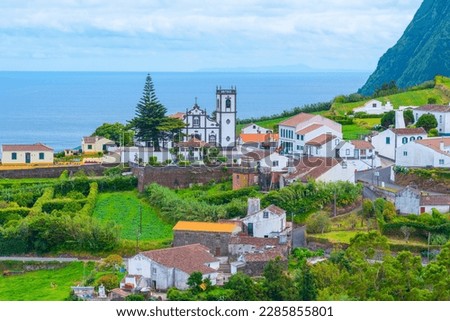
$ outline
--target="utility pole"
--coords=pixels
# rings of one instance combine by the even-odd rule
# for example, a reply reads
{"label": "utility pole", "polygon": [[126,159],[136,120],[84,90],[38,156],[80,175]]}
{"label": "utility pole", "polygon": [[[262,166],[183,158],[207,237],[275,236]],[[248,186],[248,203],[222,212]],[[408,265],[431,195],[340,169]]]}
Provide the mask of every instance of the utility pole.
{"label": "utility pole", "polygon": [[337,203],[336,198],[337,200],[336,189],[336,185],[334,188],[334,204],[333,213],[333,217],[336,217],[337,215],[337,206],[336,201]]}

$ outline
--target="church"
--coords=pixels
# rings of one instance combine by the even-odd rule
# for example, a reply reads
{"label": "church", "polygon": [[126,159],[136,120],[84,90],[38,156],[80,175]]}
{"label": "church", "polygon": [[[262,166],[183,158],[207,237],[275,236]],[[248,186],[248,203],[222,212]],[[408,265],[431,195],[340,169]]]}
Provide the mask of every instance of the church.
{"label": "church", "polygon": [[215,117],[208,115],[205,109],[202,109],[196,102],[191,109],[186,109],[186,113],[178,113],[171,116],[182,119],[186,123],[186,127],[183,129],[184,141],[187,141],[193,138],[207,143],[211,146],[215,146],[225,148],[233,148],[236,144],[236,88],[224,89],[218,87],[216,90],[216,102]]}

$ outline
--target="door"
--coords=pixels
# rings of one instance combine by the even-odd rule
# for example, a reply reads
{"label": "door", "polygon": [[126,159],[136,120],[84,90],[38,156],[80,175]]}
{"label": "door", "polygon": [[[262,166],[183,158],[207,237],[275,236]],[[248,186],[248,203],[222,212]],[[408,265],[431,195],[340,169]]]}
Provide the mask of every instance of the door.
{"label": "door", "polygon": [[25,162],[26,164],[30,164],[31,162],[31,154],[29,153],[25,153]]}
{"label": "door", "polygon": [[215,250],[215,256],[221,256],[221,248],[220,247],[216,247]]}
{"label": "door", "polygon": [[249,236],[253,236],[253,223],[248,223],[248,234]]}

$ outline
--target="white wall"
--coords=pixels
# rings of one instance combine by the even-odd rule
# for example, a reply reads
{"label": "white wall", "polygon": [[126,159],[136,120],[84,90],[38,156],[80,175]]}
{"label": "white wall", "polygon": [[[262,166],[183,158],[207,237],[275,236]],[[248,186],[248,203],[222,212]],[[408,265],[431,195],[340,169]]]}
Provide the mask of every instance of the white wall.
{"label": "white wall", "polygon": [[317,181],[327,182],[346,181],[354,183],[355,181],[355,176],[356,166],[350,162],[346,162],[347,166],[342,167],[342,163],[338,164],[329,170],[319,177],[318,176]]}
{"label": "white wall", "polygon": [[[269,236],[272,232],[278,233],[282,231],[286,225],[286,215],[277,215],[266,209],[262,210],[249,216],[243,218],[242,221],[247,227],[249,223],[253,223],[253,236],[261,238]],[[264,212],[268,212],[268,218],[264,218]]]}

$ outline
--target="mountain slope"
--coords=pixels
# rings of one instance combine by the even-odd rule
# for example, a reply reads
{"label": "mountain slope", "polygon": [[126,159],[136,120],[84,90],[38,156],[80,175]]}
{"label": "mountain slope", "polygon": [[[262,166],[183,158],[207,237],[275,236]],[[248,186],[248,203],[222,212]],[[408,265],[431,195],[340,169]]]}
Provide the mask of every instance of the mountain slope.
{"label": "mountain slope", "polygon": [[370,95],[383,84],[394,80],[399,87],[404,88],[418,84],[428,79],[432,79],[438,74],[450,76],[450,0],[424,0],[421,6],[402,36],[395,45],[386,52],[380,59],[377,67],[375,71],[369,78],[366,83],[358,92],[365,95]]}

